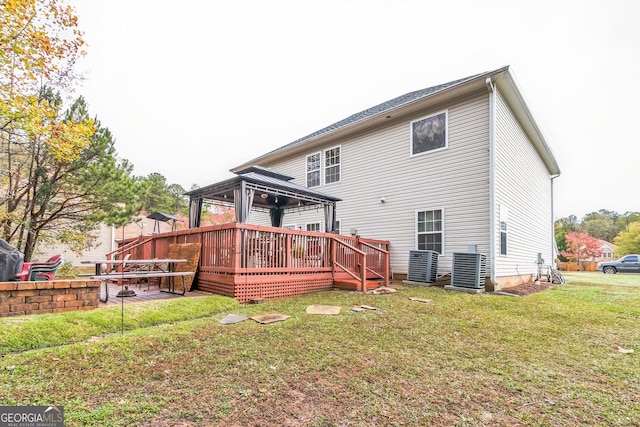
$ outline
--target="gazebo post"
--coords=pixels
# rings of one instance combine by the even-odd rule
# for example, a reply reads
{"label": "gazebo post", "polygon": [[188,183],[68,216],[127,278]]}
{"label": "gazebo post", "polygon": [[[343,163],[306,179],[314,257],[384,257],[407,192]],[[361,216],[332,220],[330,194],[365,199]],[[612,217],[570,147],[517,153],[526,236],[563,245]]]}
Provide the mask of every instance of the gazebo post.
{"label": "gazebo post", "polygon": [[198,197],[190,196],[189,211],[189,228],[196,228],[200,227],[201,219],[201,214],[203,203],[203,197]]}

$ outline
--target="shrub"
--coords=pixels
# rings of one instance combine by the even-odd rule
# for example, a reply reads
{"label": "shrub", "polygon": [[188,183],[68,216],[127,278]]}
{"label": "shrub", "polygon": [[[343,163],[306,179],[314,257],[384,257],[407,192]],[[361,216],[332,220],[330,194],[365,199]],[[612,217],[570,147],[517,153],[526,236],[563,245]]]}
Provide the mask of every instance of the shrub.
{"label": "shrub", "polygon": [[72,261],[66,261],[57,269],[56,273],[56,277],[65,278],[74,278],[77,276],[77,272],[74,268],[71,262]]}

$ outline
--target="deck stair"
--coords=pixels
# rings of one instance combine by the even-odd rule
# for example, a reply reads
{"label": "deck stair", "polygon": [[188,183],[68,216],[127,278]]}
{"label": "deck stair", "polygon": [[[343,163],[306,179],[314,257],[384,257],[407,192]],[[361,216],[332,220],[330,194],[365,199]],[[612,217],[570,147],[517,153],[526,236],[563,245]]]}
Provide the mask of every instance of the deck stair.
{"label": "deck stair", "polygon": [[[355,291],[360,290],[360,281],[353,279],[343,279],[339,280],[334,280],[333,287],[338,289]],[[384,284],[378,280],[366,280],[366,289],[370,290],[378,288]]]}

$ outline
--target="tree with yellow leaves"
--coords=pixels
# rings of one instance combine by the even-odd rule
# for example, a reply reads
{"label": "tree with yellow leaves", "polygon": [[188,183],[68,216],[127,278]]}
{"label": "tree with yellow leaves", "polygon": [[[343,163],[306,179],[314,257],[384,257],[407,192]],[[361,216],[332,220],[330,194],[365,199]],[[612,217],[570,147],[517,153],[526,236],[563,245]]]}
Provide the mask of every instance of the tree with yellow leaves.
{"label": "tree with yellow leaves", "polygon": [[82,33],[78,28],[77,18],[72,8],[57,0],[0,0],[0,129],[7,130],[13,125],[28,127],[35,125],[47,114],[47,107],[37,101],[39,90],[45,85],[68,89],[75,80],[74,66],[82,51],[83,42]]}
{"label": "tree with yellow leaves", "polygon": [[108,129],[101,128],[96,120],[90,118],[84,100],[80,97],[65,111],[60,93],[69,93],[75,81],[74,66],[84,44],[74,11],[61,0],[0,0],[0,236],[24,252],[26,261],[32,257],[39,241],[53,240],[58,243],[64,243],[77,250],[85,248],[91,241],[92,232],[101,221],[121,223],[137,210],[135,181],[131,176],[132,166],[116,159],[113,139]]}
{"label": "tree with yellow leaves", "polygon": [[616,255],[621,256],[634,253],[640,253],[640,222],[633,222],[628,225],[626,230],[620,233],[615,237],[614,242],[618,247],[616,250]]}

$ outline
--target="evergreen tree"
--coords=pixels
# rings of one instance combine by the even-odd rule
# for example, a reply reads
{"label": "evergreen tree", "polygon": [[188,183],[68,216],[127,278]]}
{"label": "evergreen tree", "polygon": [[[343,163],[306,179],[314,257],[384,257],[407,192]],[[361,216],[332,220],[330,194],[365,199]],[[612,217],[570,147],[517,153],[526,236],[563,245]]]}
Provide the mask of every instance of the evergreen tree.
{"label": "evergreen tree", "polygon": [[[102,128],[97,120],[90,120],[84,99],[79,97],[65,113],[60,112],[60,96],[48,89],[42,92],[41,101],[59,113],[49,115],[49,133],[25,133],[19,138],[14,138],[11,151],[6,153],[13,180],[2,202],[5,209],[1,216],[3,238],[25,253],[25,261],[30,259],[39,243],[59,242],[77,251],[87,248],[93,243],[99,223],[120,224],[140,210],[136,202],[138,190],[136,182],[131,175],[131,166],[125,161],[118,161],[114,147],[114,141],[108,129]],[[78,139],[71,143],[59,143],[56,139]]]}

